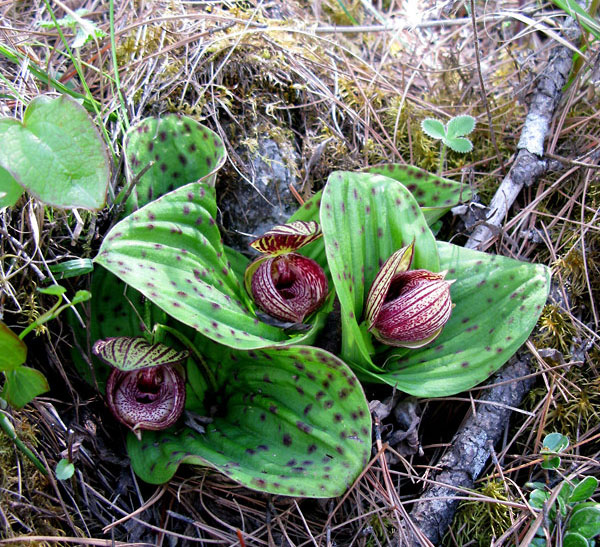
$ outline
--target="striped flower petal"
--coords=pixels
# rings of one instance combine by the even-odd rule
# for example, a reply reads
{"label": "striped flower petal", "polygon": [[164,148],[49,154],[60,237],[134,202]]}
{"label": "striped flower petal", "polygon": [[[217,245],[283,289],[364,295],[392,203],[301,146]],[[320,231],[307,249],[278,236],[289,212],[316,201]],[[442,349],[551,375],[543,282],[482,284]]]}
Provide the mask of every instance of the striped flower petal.
{"label": "striped flower petal", "polygon": [[137,370],[160,365],[171,365],[180,363],[188,357],[188,351],[178,351],[160,343],[151,344],[142,337],[113,337],[96,341],[92,349],[93,353],[108,365],[123,371]]}
{"label": "striped flower petal", "polygon": [[252,247],[262,253],[276,256],[297,250],[322,236],[322,232],[318,223],[314,221],[295,221],[288,224],[280,225],[276,226],[260,237],[250,243]]}
{"label": "striped flower petal", "polygon": [[272,257],[261,262],[253,273],[251,281],[251,292],[254,299],[259,308],[268,314],[278,319],[295,323],[301,323],[307,315],[318,309],[324,303],[328,290],[328,283],[322,268],[313,260],[294,253],[290,253],[280,256]]}

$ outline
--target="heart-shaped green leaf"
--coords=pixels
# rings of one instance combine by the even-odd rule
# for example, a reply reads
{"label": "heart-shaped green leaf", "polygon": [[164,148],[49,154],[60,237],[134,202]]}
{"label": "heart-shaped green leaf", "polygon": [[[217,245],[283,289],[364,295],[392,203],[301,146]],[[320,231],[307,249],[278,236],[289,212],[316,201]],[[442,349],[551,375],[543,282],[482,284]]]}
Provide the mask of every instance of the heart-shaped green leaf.
{"label": "heart-shaped green leaf", "polygon": [[23,122],[8,118],[0,119],[0,165],[27,191],[45,203],[60,208],[78,207],[98,210],[103,207],[110,178],[110,162],[104,142],[84,108],[72,98],[63,95],[57,98],[40,96],[32,100],[25,111]]}
{"label": "heart-shaped green leaf", "polygon": [[4,168],[0,167],[0,208],[5,207],[12,207],[23,193],[23,188],[18,184],[10,173]]}
{"label": "heart-shaped green leaf", "polygon": [[0,396],[6,400],[10,405],[16,408],[21,408],[31,401],[37,396],[49,390],[49,386],[45,377],[40,371],[29,367],[19,366],[5,373],[6,378],[4,386]]}
{"label": "heart-shaped green leaf", "polygon": [[131,173],[135,176],[152,162],[153,164],[137,183],[127,203],[126,213],[129,213],[168,192],[188,183],[202,180],[209,185],[214,185],[215,173],[225,162],[226,154],[222,139],[215,133],[193,119],[172,114],[159,118],[148,118],[131,127],[125,140],[125,153]]}
{"label": "heart-shaped green leaf", "polygon": [[395,180],[377,174],[363,173],[335,172],[330,175],[324,191],[320,209],[321,223],[329,266],[341,307],[343,335],[342,348],[342,358],[362,366],[373,367],[368,345],[359,327],[359,322],[363,314],[364,300],[375,277],[386,260],[396,251],[414,242],[413,269],[421,268],[436,272],[439,268],[436,242],[415,200],[407,189]]}
{"label": "heart-shaped green leaf", "polygon": [[387,383],[418,397],[437,397],[449,395],[468,389],[483,381],[502,366],[527,339],[535,325],[548,296],[550,276],[549,269],[543,265],[526,263],[503,257],[470,250],[447,243],[438,242],[441,269],[448,270],[447,280],[456,279],[451,288],[451,297],[455,305],[450,318],[437,339],[429,345],[417,350],[393,350],[387,353],[386,372],[378,374],[369,374],[371,379]]}
{"label": "heart-shaped green leaf", "polygon": [[141,443],[131,435],[128,439],[128,448],[134,470],[144,481],[159,484],[170,479],[180,463],[191,463],[210,466],[245,486],[274,494],[315,497],[332,497],[342,494],[357,477],[368,461],[371,443],[369,410],[360,384],[350,369],[339,359],[321,349],[303,346],[244,352],[217,352],[214,356],[218,361],[208,362],[218,373],[218,381],[222,387],[217,399],[218,410],[213,422],[205,426],[204,434],[184,427],[178,431],[144,432]]}
{"label": "heart-shaped green leaf", "polygon": [[23,341],[6,325],[2,322],[0,322],[0,371],[10,371],[20,366],[25,362],[27,354],[27,348]]}
{"label": "heart-shaped green leaf", "polygon": [[228,261],[229,254],[225,249],[215,221],[216,207],[214,188],[201,183],[193,183],[177,189],[150,203],[117,224],[107,235],[95,260],[145,296],[172,317],[220,343],[242,349],[249,349],[311,340],[324,320],[326,309],[314,316],[312,329],[301,335],[289,336],[280,329],[262,322],[257,318],[252,301]]}

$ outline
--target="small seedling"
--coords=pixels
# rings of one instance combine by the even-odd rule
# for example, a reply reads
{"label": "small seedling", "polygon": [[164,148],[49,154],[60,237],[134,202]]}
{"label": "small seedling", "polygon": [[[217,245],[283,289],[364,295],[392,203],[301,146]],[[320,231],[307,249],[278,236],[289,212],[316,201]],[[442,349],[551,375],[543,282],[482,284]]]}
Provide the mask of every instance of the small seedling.
{"label": "small seedling", "polygon": [[[546,508],[549,522],[549,528],[552,535],[559,532],[564,531],[560,544],[567,547],[586,547],[595,545],[594,537],[600,534],[600,503],[589,501],[597,489],[599,482],[595,477],[587,476],[582,479],[571,479],[567,478],[559,484],[559,492],[555,503]],[[560,466],[560,458],[557,454],[564,451],[569,445],[569,439],[560,433],[551,433],[545,437],[541,451],[543,459],[542,468],[548,470],[557,470]],[[529,498],[529,504],[536,510],[544,510],[545,505],[551,497],[551,492],[543,482],[533,482],[526,485],[532,489]],[[537,547],[545,547],[547,543],[544,530],[540,528],[536,533],[536,537],[532,540],[531,545]]]}
{"label": "small seedling", "polygon": [[74,11],[70,10],[66,5],[63,9],[67,10],[67,15],[63,18],[48,22],[40,22],[39,27],[46,29],[53,29],[57,26],[69,29],[75,33],[74,39],[71,45],[74,48],[78,48],[93,40],[106,37],[106,33],[91,21],[85,18],[90,12],[86,8],[81,8]]}
{"label": "small seedling", "polygon": [[445,158],[446,146],[457,153],[469,153],[473,148],[473,143],[465,136],[471,133],[474,129],[476,121],[474,117],[466,115],[452,117],[445,126],[440,120],[432,118],[424,119],[421,123],[422,130],[429,136],[442,142],[440,156],[439,173],[443,172],[442,171]]}
{"label": "small seedling", "polygon": [[74,464],[65,458],[61,458],[57,464],[55,470],[55,475],[58,480],[64,481],[69,479],[73,476],[75,469]]}

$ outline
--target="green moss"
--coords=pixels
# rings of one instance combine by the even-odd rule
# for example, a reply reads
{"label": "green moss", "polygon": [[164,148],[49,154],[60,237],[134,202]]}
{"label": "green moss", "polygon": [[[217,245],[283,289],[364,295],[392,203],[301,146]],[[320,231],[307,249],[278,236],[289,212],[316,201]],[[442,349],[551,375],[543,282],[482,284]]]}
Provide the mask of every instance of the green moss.
{"label": "green moss", "polygon": [[504,482],[497,480],[489,480],[475,491],[499,502],[491,502],[475,500],[469,500],[461,502],[450,530],[443,540],[442,545],[446,546],[465,545],[490,545],[492,541],[503,535],[511,526],[514,515],[513,508],[501,502],[506,501],[512,501],[510,496],[506,492]]}

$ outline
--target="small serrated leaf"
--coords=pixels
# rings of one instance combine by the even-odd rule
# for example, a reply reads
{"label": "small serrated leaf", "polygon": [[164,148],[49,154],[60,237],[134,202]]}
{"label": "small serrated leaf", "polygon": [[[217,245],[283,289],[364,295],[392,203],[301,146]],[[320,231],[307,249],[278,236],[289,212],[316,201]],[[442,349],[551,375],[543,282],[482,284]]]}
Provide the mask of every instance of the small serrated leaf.
{"label": "small serrated leaf", "polygon": [[451,118],[447,124],[447,138],[452,139],[470,134],[474,129],[476,121],[474,117],[467,115],[462,115]]}
{"label": "small serrated leaf", "polygon": [[447,138],[445,141],[449,148],[456,152],[461,153],[466,153],[470,152],[473,148],[473,144],[469,139],[462,137],[456,137],[452,138]]}
{"label": "small serrated leaf", "polygon": [[429,118],[422,120],[421,125],[422,130],[430,137],[436,139],[446,139],[446,129],[443,123],[439,120],[432,118]]}

